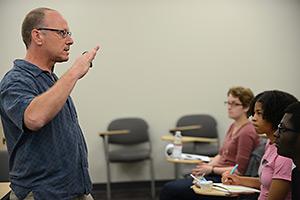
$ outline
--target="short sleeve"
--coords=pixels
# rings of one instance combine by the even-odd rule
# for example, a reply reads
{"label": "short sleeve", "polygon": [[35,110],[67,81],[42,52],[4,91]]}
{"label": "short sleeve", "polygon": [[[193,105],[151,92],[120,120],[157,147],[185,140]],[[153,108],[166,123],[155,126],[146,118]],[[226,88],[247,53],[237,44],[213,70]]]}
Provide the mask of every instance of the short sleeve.
{"label": "short sleeve", "polygon": [[34,89],[32,81],[30,79],[26,79],[22,80],[15,78],[13,78],[6,82],[2,85],[0,97],[3,111],[12,122],[14,124],[21,130],[23,130],[23,121],[24,113],[27,107],[30,103],[34,97],[38,95],[35,89]]}
{"label": "short sleeve", "polygon": [[282,179],[284,180],[291,181],[292,172],[292,168],[293,164],[291,163],[293,163],[291,159],[282,156],[278,156],[275,161],[274,172],[273,177],[271,178],[276,179]]}

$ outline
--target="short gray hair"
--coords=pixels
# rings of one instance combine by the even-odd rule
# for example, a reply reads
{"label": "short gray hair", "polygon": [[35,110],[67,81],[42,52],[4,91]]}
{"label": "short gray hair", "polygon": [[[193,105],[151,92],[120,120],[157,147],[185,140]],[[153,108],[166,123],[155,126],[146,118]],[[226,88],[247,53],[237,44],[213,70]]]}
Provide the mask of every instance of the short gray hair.
{"label": "short gray hair", "polygon": [[22,38],[27,50],[30,45],[31,43],[31,31],[35,28],[37,28],[43,26],[45,14],[45,11],[54,11],[54,10],[49,8],[41,7],[42,8],[37,8],[29,12],[26,16],[22,24]]}

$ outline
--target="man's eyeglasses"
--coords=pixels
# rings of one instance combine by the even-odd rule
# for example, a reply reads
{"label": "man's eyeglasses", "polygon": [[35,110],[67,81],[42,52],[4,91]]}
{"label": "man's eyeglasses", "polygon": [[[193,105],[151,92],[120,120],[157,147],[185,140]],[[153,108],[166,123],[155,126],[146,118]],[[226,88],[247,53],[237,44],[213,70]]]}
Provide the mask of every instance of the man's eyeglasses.
{"label": "man's eyeglasses", "polygon": [[37,28],[37,30],[41,30],[52,31],[56,32],[63,38],[67,38],[65,37],[70,36],[71,38],[72,33],[68,31],[64,30],[49,28]]}
{"label": "man's eyeglasses", "polygon": [[294,129],[287,128],[283,126],[283,123],[280,123],[278,126],[278,133],[281,134],[288,131],[293,132],[298,132]]}
{"label": "man's eyeglasses", "polygon": [[244,104],[233,102],[225,101],[224,104],[227,105],[234,107],[241,106]]}

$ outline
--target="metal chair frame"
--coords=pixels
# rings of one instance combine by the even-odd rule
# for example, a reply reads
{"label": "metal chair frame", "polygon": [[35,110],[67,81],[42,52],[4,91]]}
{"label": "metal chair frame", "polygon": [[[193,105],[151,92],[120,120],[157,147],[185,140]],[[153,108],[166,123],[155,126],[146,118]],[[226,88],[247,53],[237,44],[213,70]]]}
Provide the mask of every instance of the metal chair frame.
{"label": "metal chair frame", "polygon": [[[152,199],[155,199],[155,182],[154,167],[153,160],[151,155],[152,149],[151,142],[149,136],[148,130],[146,130],[145,134],[147,134],[148,139],[142,142],[135,142],[131,143],[130,141],[125,142],[125,144],[124,144],[117,139],[116,138],[117,137],[121,136],[121,137],[125,138],[127,134],[131,134],[132,129],[131,131],[126,125],[123,129],[118,129],[112,130],[111,124],[119,120],[120,121],[124,120],[135,121],[139,122],[140,121],[144,122],[146,125],[146,123],[143,119],[137,118],[122,118],[114,120],[109,124],[108,131],[100,133],[98,134],[102,137],[103,141],[104,151],[106,164],[107,184],[107,199],[110,200],[111,198],[111,178],[110,163],[122,163],[126,161],[122,161],[111,161],[110,156],[110,152],[109,148],[110,144],[129,145],[133,144],[148,143],[149,145],[149,156],[135,161],[127,161],[125,162],[128,163],[143,161],[149,160],[150,164],[151,189],[151,195]],[[114,138],[118,141],[112,141],[114,140],[110,138]],[[148,129],[148,124],[147,127]]]}

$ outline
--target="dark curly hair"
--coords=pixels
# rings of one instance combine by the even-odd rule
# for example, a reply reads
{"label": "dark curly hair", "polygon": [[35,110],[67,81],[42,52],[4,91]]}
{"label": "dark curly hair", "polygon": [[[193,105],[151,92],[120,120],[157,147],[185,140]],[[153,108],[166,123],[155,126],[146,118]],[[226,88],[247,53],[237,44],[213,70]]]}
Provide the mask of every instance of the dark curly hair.
{"label": "dark curly hair", "polygon": [[285,112],[285,109],[291,104],[295,102],[297,102],[297,98],[290,94],[282,91],[276,90],[271,90],[269,91],[265,91],[256,95],[250,105],[250,113],[253,117],[254,113],[254,107],[256,102],[260,102],[262,105],[263,115],[263,119],[267,121],[272,124],[273,131],[274,130],[276,130],[278,125],[280,122]]}
{"label": "dark curly hair", "polygon": [[284,112],[289,114],[293,114],[292,115],[290,119],[291,124],[293,125],[293,129],[300,133],[300,103],[299,101],[294,103],[293,103],[286,108]]}

